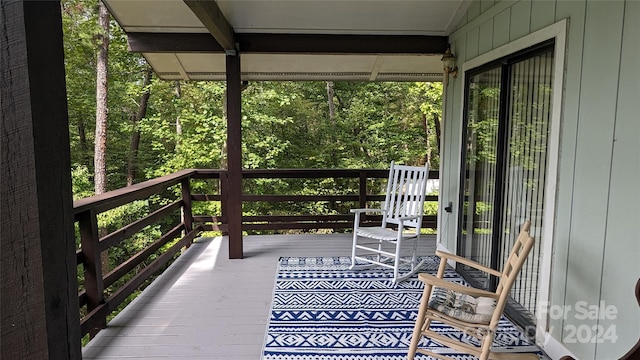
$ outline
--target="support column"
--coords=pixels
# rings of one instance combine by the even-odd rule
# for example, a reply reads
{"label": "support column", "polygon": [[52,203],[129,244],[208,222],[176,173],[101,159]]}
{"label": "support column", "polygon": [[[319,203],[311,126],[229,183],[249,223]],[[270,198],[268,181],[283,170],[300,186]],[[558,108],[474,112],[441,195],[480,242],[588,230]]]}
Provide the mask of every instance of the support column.
{"label": "support column", "polygon": [[226,56],[227,111],[227,134],[228,180],[227,217],[228,221],[229,259],[243,259],[242,217],[242,159],[241,112],[241,77],[240,56],[236,51],[235,54]]}
{"label": "support column", "polygon": [[0,129],[0,277],[1,281],[0,302],[0,359],[81,359],[74,230],[73,223],[68,122],[60,1],[1,0],[0,5]]}

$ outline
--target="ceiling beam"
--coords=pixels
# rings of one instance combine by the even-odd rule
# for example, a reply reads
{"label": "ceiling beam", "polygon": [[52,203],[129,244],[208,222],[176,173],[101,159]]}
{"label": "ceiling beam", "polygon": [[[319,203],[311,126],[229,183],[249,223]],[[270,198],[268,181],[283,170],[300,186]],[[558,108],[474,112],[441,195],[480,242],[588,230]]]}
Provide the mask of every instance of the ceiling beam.
{"label": "ceiling beam", "polygon": [[222,53],[226,50],[208,33],[137,33],[133,32],[128,34],[128,44],[130,52],[159,53]]}
{"label": "ceiling beam", "polygon": [[448,38],[443,36],[399,35],[346,35],[324,34],[257,34],[244,33],[237,35],[241,50],[246,53],[292,53],[355,54],[438,54],[445,52],[448,42]]}
{"label": "ceiling beam", "polygon": [[[322,34],[287,34],[237,33],[235,38],[241,52],[245,53],[306,54],[443,54],[448,46],[448,38],[444,36],[398,35],[344,35]],[[223,52],[227,49],[215,43],[208,34],[198,33],[189,34],[179,33],[133,33],[128,33],[129,49],[134,52],[157,53],[194,52],[209,53]]]}
{"label": "ceiling beam", "polygon": [[235,32],[214,0],[184,0],[185,3],[199,19],[208,30],[213,37],[224,50],[236,50]]}

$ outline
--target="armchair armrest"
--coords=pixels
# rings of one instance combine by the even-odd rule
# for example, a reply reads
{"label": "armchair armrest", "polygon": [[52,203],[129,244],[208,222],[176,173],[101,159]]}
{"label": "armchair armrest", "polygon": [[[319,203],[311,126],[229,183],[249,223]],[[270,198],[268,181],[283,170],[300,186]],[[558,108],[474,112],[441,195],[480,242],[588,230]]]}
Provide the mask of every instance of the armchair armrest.
{"label": "armchair armrest", "polygon": [[502,273],[493,269],[489,268],[469,259],[464,258],[453,254],[436,250],[435,254],[440,257],[452,260],[474,268],[480,270],[489,274],[494,275],[500,277]]}
{"label": "armchair armrest", "polygon": [[441,279],[429,274],[423,273],[418,274],[418,278],[426,284],[442,288],[448,289],[453,291],[470,295],[474,297],[488,297],[498,299],[499,295],[495,293],[484,290],[462,285]]}

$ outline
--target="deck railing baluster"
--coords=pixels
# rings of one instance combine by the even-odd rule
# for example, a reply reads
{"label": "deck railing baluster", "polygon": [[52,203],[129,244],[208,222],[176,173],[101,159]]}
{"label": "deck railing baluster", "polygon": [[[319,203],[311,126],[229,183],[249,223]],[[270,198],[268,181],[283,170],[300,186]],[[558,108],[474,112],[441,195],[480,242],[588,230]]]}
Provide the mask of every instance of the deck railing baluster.
{"label": "deck railing baluster", "polygon": [[[182,220],[184,224],[184,231],[185,235],[192,231],[193,229],[192,201],[191,196],[191,188],[190,183],[191,177],[187,177],[181,181],[182,203],[183,203],[182,210]],[[189,245],[190,246],[193,241],[191,241]]]}
{"label": "deck railing baluster", "polygon": [[[358,208],[366,208],[367,196],[367,179],[368,179],[366,170],[361,170],[359,176],[359,203]],[[359,225],[362,225],[362,222],[366,221],[367,213],[364,213],[360,218]]]}
{"label": "deck railing baluster", "polygon": [[[227,172],[225,171],[220,174],[219,180],[220,182],[220,190],[221,212],[221,218],[225,225],[227,223],[227,219],[228,191],[228,179]],[[224,225],[222,233],[223,237],[228,235],[228,228]]]}
{"label": "deck railing baluster", "polygon": [[[94,210],[90,209],[76,214],[76,218],[79,224],[79,226],[83,256],[84,280],[85,296],[87,300],[87,312],[90,312],[104,302],[104,288],[101,256],[102,250],[99,242],[99,238],[97,220],[97,215]],[[89,333],[92,338],[101,328],[106,327],[106,319],[99,323],[98,327],[92,328]]]}

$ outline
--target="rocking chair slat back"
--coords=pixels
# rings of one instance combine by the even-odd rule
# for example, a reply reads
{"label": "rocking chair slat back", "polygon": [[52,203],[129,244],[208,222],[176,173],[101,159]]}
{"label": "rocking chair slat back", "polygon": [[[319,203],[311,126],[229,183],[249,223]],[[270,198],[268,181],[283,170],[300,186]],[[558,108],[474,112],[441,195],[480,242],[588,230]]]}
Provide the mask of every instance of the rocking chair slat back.
{"label": "rocking chair slat back", "polygon": [[402,218],[417,216],[416,219],[407,220],[405,223],[414,227],[419,231],[421,227],[421,219],[423,212],[428,172],[427,167],[418,168],[410,166],[396,165],[392,162],[389,176],[385,201],[383,208],[387,211],[383,216],[383,227],[389,224],[399,224]]}

